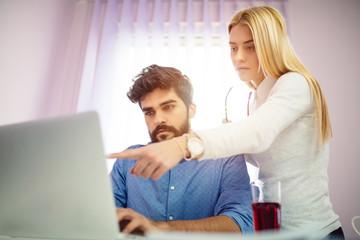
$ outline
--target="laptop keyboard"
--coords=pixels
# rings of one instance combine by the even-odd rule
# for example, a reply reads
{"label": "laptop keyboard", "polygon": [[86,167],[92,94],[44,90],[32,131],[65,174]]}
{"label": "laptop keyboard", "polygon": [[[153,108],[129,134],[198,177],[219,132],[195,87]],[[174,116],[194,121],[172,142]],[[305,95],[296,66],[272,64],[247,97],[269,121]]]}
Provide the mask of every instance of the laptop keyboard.
{"label": "laptop keyboard", "polygon": [[127,234],[119,233],[118,238],[116,239],[121,240],[142,240],[149,239],[145,236],[144,236],[133,234]]}

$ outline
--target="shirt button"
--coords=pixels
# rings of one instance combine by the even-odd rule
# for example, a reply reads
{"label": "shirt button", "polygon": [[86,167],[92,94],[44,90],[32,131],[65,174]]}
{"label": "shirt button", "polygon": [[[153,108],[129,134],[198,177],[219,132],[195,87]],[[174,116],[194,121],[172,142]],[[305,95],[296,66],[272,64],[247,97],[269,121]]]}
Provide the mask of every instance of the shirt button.
{"label": "shirt button", "polygon": [[169,216],[169,220],[173,220],[173,216]]}
{"label": "shirt button", "polygon": [[171,186],[170,189],[173,190],[176,188],[173,186]]}

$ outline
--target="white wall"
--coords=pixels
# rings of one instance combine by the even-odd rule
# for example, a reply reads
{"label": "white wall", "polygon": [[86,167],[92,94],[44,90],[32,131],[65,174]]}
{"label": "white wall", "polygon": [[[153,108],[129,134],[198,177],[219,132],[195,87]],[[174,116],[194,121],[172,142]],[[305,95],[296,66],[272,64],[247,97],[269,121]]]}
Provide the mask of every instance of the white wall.
{"label": "white wall", "polygon": [[359,57],[360,53],[360,0],[289,0],[289,15],[291,37],[294,48],[303,62],[319,81],[328,103],[332,123],[334,138],[331,142],[330,149],[329,179],[330,183],[330,196],[335,210],[340,217],[347,238],[359,238],[351,227],[351,217],[360,215],[360,146],[359,142],[360,130],[359,124],[360,120],[360,77],[359,73],[360,65]]}
{"label": "white wall", "polygon": [[[358,124],[360,120],[360,95],[358,91],[360,87],[360,78],[357,73],[360,68],[360,63],[358,59],[360,55],[360,0],[289,0],[289,8],[290,33],[294,47],[300,57],[313,74],[318,78],[327,99],[333,126],[334,139],[331,143],[331,151],[329,171],[330,185],[330,194],[335,210],[340,216],[347,238],[356,238],[356,234],[351,228],[351,218],[356,215],[360,215],[360,178],[358,174],[360,167],[359,139],[360,131]],[[64,76],[68,76],[65,72],[73,71],[70,77],[76,76],[76,71],[71,66],[79,63],[69,64],[67,53],[70,48],[72,52],[81,51],[77,48],[79,41],[69,41],[69,33],[73,30],[72,21],[75,1],[64,0],[28,1],[10,0],[0,0],[0,125],[54,115],[61,113],[71,112],[73,108],[71,100],[66,98],[67,92],[73,90],[72,86],[63,85]],[[69,43],[77,44],[71,47]]]}

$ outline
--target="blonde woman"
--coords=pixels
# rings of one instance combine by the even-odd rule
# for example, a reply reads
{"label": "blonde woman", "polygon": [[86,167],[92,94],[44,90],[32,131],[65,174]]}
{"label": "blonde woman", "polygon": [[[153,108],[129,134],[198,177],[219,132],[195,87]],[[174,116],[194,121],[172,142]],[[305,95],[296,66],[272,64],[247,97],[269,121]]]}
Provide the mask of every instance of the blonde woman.
{"label": "blonde woman", "polygon": [[310,227],[315,228],[322,237],[331,236],[344,238],[339,218],[334,212],[329,198],[327,170],[329,158],[329,151],[328,142],[332,135],[330,120],[325,98],[317,81],[301,62],[295,53],[288,39],[284,19],[274,8],[267,6],[257,6],[238,12],[233,18],[228,27],[229,36],[230,54],[234,67],[240,79],[250,87],[253,93],[249,105],[248,118],[208,130],[196,131],[189,135],[177,137],[172,140],[154,144],[140,149],[123,151],[109,156],[119,158],[133,158],[138,160],[131,172],[137,176],[150,177],[158,179],[168,170],[177,164],[184,156],[196,160],[225,157],[241,153],[245,154],[246,160],[259,167],[259,179],[267,183],[281,181],[282,187],[282,230],[297,230]]}

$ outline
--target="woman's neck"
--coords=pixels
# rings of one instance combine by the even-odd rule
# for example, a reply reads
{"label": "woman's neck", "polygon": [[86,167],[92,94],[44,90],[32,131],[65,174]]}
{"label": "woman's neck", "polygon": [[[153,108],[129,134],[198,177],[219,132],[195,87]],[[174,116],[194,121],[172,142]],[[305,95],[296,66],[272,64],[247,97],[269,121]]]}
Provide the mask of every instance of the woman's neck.
{"label": "woman's neck", "polygon": [[255,81],[257,80],[251,80],[252,84],[253,85],[255,90],[257,90],[259,85],[262,83],[265,78],[265,77],[260,80]]}

